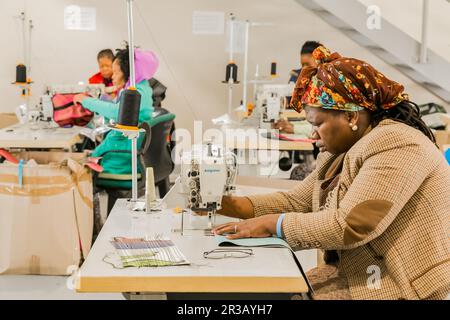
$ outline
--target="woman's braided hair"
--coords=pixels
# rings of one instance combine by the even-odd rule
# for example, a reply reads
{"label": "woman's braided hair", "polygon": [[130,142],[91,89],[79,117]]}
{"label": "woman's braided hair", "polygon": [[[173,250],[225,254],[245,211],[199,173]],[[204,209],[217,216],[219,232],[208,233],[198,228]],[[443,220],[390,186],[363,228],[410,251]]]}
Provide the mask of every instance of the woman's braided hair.
{"label": "woman's braided hair", "polygon": [[391,119],[408,125],[420,131],[428,137],[432,142],[436,144],[436,140],[434,135],[430,128],[427,126],[421,118],[419,106],[415,103],[408,100],[404,100],[391,109],[382,109],[380,108],[375,111],[371,112],[371,118],[372,126],[376,126],[383,120],[387,119]]}

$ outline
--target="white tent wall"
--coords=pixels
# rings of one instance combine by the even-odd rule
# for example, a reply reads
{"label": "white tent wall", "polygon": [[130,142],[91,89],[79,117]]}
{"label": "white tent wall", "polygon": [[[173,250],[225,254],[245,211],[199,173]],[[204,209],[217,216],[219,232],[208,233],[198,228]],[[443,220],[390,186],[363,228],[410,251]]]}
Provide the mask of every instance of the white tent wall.
{"label": "white tent wall", "polygon": [[[226,35],[192,35],[192,11],[223,11],[226,17],[231,11],[239,20],[274,23],[273,27],[253,27],[250,34],[249,77],[254,76],[256,63],[260,65],[260,73],[267,76],[270,71],[270,62],[277,61],[279,77],[274,82],[286,84],[290,69],[298,68],[300,45],[307,40],[318,40],[344,55],[366,60],[391,78],[405,85],[413,100],[419,103],[435,102],[442,103],[442,101],[353,41],[292,0],[168,0],[162,1],[134,0],[135,34],[136,44],[142,48],[155,50],[160,59],[160,68],[155,76],[169,88],[163,105],[177,115],[177,127],[193,130],[193,120],[202,120],[204,129],[212,126],[211,119],[227,112],[228,87],[220,82],[225,79],[225,67],[228,62],[228,55],[225,51]],[[23,102],[19,89],[11,84],[15,77],[15,65],[23,61],[21,22],[16,17],[25,9],[28,19],[33,19],[31,68],[32,86],[32,104],[36,105],[46,83],[76,83],[85,80],[97,71],[96,55],[99,50],[106,48],[119,48],[127,37],[126,0],[30,0],[12,1],[0,0],[0,33],[3,44],[0,53],[0,89],[1,97],[0,112],[14,112],[15,108]],[[96,31],[69,31],[64,29],[64,7],[70,5],[96,8]],[[235,87],[233,105],[237,107],[242,97],[242,83]],[[243,55],[237,55],[235,59],[239,67],[239,80],[243,81]],[[405,12],[402,19],[409,19]],[[252,96],[251,85],[248,97]],[[411,19],[417,20],[412,14]]]}

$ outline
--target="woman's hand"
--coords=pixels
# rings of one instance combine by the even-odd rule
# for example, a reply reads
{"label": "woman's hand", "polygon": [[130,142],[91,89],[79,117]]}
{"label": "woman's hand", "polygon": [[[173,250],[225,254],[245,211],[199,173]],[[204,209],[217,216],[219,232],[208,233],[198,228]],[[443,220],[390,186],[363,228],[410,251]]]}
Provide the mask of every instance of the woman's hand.
{"label": "woman's hand", "polygon": [[89,96],[83,93],[81,93],[76,95],[75,95],[73,99],[73,103],[76,104],[82,104],[83,99]]}
{"label": "woman's hand", "polygon": [[285,119],[281,119],[273,124],[273,128],[275,129],[279,129],[280,131],[284,133],[293,134],[294,132],[294,127],[292,123]]}
{"label": "woman's hand", "polygon": [[227,234],[227,239],[253,238],[269,237],[276,233],[276,227],[277,221],[280,215],[278,214],[270,214],[254,218],[239,222],[228,223],[218,226],[212,230],[214,234],[220,235]]}

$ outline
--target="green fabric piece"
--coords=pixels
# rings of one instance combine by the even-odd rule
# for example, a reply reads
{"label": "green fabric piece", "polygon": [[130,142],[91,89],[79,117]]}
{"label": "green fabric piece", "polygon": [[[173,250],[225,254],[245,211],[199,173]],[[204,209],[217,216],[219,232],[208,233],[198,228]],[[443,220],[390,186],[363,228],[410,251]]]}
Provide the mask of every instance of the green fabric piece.
{"label": "green fabric piece", "polygon": [[219,247],[220,246],[230,246],[253,247],[257,247],[261,246],[266,247],[284,247],[291,248],[283,239],[273,237],[257,238],[247,238],[235,239],[231,240],[222,235],[215,235],[215,239]]}

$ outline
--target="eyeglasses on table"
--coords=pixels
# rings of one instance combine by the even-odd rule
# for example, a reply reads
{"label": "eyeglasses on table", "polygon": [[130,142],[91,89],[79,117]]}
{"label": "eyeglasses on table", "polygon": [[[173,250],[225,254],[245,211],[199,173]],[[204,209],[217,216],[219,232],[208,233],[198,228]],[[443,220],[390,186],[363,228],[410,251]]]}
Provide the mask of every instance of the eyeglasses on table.
{"label": "eyeglasses on table", "polygon": [[203,257],[206,259],[215,259],[234,258],[246,258],[251,256],[254,254],[252,249],[231,249],[220,248],[209,251],[203,253]]}

